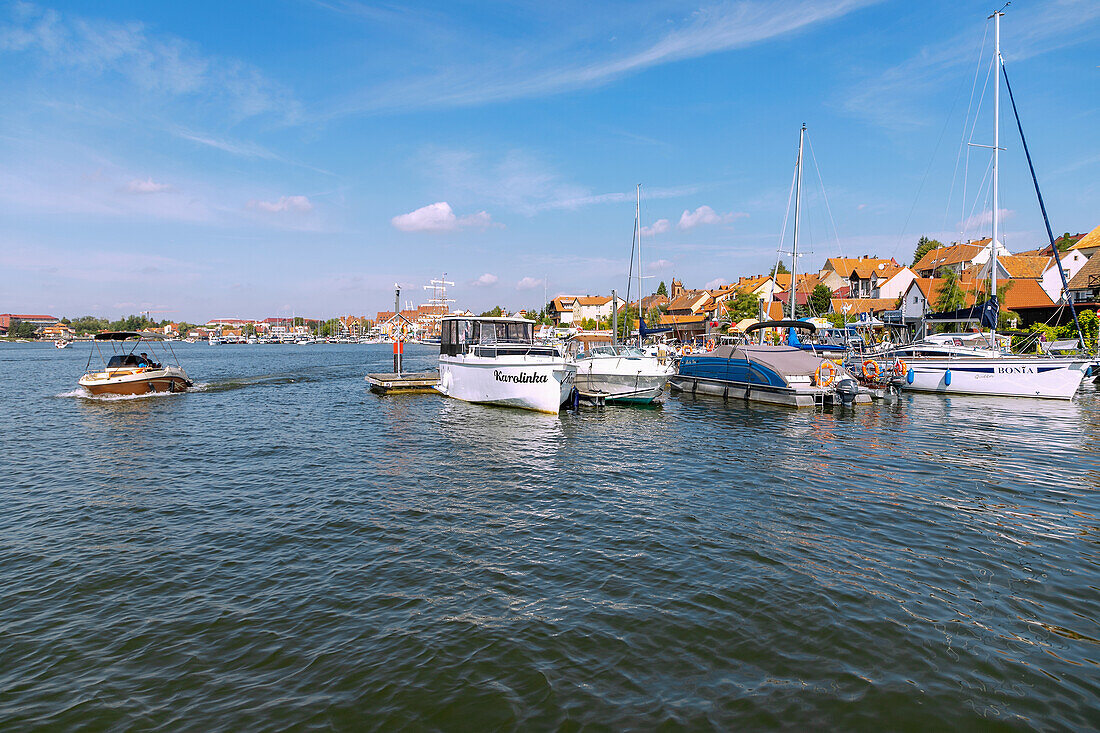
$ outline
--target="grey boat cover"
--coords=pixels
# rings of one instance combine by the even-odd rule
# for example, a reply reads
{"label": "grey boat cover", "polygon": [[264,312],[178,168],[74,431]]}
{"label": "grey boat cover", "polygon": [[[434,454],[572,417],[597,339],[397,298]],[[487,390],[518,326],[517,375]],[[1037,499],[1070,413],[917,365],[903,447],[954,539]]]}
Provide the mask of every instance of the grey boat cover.
{"label": "grey boat cover", "polygon": [[822,362],[821,358],[796,347],[781,345],[780,346],[743,344],[734,346],[722,345],[706,355],[711,357],[741,359],[760,364],[786,377],[813,375]]}

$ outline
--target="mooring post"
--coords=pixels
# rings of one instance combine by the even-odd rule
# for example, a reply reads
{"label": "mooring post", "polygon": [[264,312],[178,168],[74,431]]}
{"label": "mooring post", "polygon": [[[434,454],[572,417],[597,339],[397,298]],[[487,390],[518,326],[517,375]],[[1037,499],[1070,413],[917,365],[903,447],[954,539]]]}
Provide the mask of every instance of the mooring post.
{"label": "mooring post", "polygon": [[393,366],[395,374],[400,375],[402,370],[402,357],[403,349],[400,306],[400,288],[399,284],[395,283],[395,312],[393,324]]}

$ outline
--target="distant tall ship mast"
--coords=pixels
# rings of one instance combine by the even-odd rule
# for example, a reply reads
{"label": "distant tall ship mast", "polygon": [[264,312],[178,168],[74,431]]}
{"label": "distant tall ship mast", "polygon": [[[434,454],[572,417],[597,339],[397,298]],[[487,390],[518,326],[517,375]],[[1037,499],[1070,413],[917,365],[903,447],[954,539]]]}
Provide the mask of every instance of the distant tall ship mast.
{"label": "distant tall ship mast", "polygon": [[441,331],[441,325],[442,317],[449,313],[449,306],[455,300],[447,298],[447,286],[455,286],[454,282],[446,280],[445,271],[440,278],[430,280],[428,285],[423,286],[425,290],[432,291],[432,297],[428,299],[426,305],[432,308],[432,312],[428,314],[431,325],[431,335],[439,335]]}

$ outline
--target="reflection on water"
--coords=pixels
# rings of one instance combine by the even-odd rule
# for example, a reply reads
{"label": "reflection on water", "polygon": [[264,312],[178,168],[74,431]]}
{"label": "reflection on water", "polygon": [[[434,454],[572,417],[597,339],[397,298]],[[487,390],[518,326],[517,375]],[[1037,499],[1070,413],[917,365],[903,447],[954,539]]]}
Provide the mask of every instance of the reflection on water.
{"label": "reflection on water", "polygon": [[[545,728],[574,727],[879,728],[901,719],[914,728],[958,728],[1003,723],[1016,727],[1089,729],[1100,716],[1097,664],[1100,394],[1090,382],[1073,403],[905,395],[897,404],[810,411],[674,396],[660,409],[586,409],[554,416],[473,405],[432,395],[375,397],[361,377],[390,367],[388,346],[222,347],[180,347],[181,363],[205,388],[163,398],[109,401],[67,399],[84,364],[68,349],[0,348],[6,481],[0,488],[0,718],[13,727],[194,727],[213,730],[295,725],[324,727]],[[431,368],[432,350],[409,347],[408,369]]]}

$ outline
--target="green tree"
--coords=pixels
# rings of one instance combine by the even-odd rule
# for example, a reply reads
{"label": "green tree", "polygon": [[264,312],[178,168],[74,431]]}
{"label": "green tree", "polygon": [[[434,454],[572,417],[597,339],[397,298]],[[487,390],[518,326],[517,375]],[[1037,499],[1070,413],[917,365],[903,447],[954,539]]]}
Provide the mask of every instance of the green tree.
{"label": "green tree", "polygon": [[726,310],[734,324],[746,318],[759,318],[759,299],[751,292],[744,291],[739,293],[731,300],[726,301]]}
{"label": "green tree", "polygon": [[627,340],[632,334],[636,327],[636,321],[638,316],[637,307],[632,304],[628,304],[621,309],[619,315],[619,340]]}
{"label": "green tree", "polygon": [[818,315],[823,315],[828,313],[831,305],[832,292],[826,285],[818,283],[809,295],[809,304],[812,312]]}
{"label": "green tree", "polygon": [[783,261],[780,260],[777,264],[777,266],[773,267],[769,274],[770,276],[774,276],[778,274],[789,274],[789,271],[786,267]]}
{"label": "green tree", "polygon": [[1066,231],[1062,236],[1055,240],[1055,245],[1060,252],[1068,250],[1079,239],[1073,235]]}
{"label": "green tree", "polygon": [[661,313],[660,309],[653,305],[647,312],[646,317],[646,323],[647,327],[656,327],[659,325]]}
{"label": "green tree", "polygon": [[71,320],[70,324],[76,333],[81,335],[90,333],[94,333],[108,329],[110,324],[107,320],[88,315]]}
{"label": "green tree", "polygon": [[937,240],[929,238],[925,236],[921,236],[918,241],[914,254],[913,265],[915,265],[931,250],[945,246]]}
{"label": "green tree", "polygon": [[17,338],[32,339],[35,337],[37,328],[34,324],[24,321],[20,322],[10,329],[9,334]]}
{"label": "green tree", "polygon": [[955,310],[964,307],[966,300],[965,294],[960,286],[957,275],[954,270],[946,268],[942,278],[943,282],[935,302],[936,312],[943,312]]}
{"label": "green tree", "polygon": [[661,281],[656,291],[657,295],[668,297],[668,293],[665,282]]}

